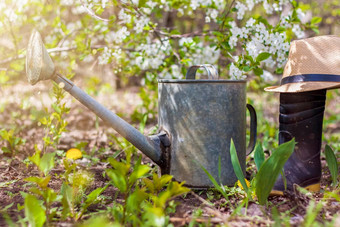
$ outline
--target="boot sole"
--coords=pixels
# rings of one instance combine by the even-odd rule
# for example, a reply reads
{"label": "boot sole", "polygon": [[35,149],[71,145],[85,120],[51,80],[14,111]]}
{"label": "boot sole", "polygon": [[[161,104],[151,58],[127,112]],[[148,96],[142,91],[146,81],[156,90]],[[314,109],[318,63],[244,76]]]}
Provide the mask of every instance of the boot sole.
{"label": "boot sole", "polygon": [[[307,190],[311,192],[319,192],[320,190],[320,183],[316,183],[318,184],[307,185],[309,186],[303,187]],[[284,192],[283,191],[273,190],[272,190],[269,195],[270,196],[283,196],[284,194]]]}

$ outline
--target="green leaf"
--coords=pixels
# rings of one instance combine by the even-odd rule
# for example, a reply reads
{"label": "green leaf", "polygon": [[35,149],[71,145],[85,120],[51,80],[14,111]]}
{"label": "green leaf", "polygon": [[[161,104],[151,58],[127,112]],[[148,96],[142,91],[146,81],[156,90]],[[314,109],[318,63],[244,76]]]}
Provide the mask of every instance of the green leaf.
{"label": "green leaf", "polygon": [[78,227],[87,227],[91,226],[106,227],[122,227],[122,225],[116,222],[113,222],[108,219],[109,218],[104,215],[92,215],[91,218],[80,224],[79,225],[77,224]]}
{"label": "green leaf", "polygon": [[253,71],[256,76],[261,76],[263,73],[263,69],[257,67],[253,69]]}
{"label": "green leaf", "polygon": [[137,189],[139,188],[135,189],[133,193],[129,195],[128,199],[127,197],[127,202],[126,207],[127,205],[127,210],[130,212],[140,211],[141,209],[140,205],[146,198],[147,200],[148,194],[143,190],[145,189]]}
{"label": "green leaf", "polygon": [[263,148],[261,143],[258,143],[256,147],[255,146],[254,159],[255,163],[257,168],[258,171],[265,160],[265,158]]}
{"label": "green leaf", "polygon": [[45,177],[29,177],[24,179],[24,180],[29,182],[33,182],[39,185],[39,187],[44,188],[46,188],[51,178],[51,176],[49,175]]}
{"label": "green leaf", "polygon": [[27,193],[24,204],[25,208],[25,215],[27,218],[30,225],[30,226],[35,227],[42,227],[46,220],[45,212],[40,201],[34,196]]}
{"label": "green leaf", "polygon": [[[172,180],[173,176],[165,174],[166,175],[162,175],[159,179],[158,177],[159,181],[157,182],[157,186],[155,182],[155,185],[156,190],[160,191],[158,190],[160,190],[168,183]],[[154,176],[157,175],[156,172]],[[154,177],[153,179],[155,179]]]}
{"label": "green leaf", "polygon": [[114,169],[115,169],[120,172],[120,174],[125,176],[129,171],[130,167],[130,164],[126,164],[122,162],[120,162],[116,160],[113,158],[109,158],[108,161]]}
{"label": "green leaf", "polygon": [[46,188],[46,190],[44,192],[44,198],[45,198],[47,203],[49,204],[53,204],[52,203],[57,201],[58,200],[57,195],[57,193],[51,188]]}
{"label": "green leaf", "polygon": [[111,169],[106,169],[105,171],[112,181],[115,187],[116,187],[123,193],[125,193],[127,190],[127,183],[124,175],[120,174],[122,173],[117,170]]}
{"label": "green leaf", "polygon": [[62,199],[61,201],[63,209],[62,210],[62,218],[65,219],[69,214],[71,209],[73,209],[73,205],[72,207],[73,201],[73,189],[69,185],[64,182],[61,188],[60,193],[62,195]]}
{"label": "green leaf", "polygon": [[146,3],[146,0],[139,0],[138,5],[138,7],[145,7]]}
{"label": "green leaf", "polygon": [[262,165],[259,170],[258,174],[256,176],[256,194],[261,205],[265,204],[268,196],[274,185],[276,180],[282,169],[284,165],[294,150],[295,144],[295,138],[290,141],[280,145],[272,154]]}
{"label": "green leaf", "polygon": [[46,176],[50,170],[54,167],[54,158],[56,153],[52,152],[54,153],[45,153],[42,157],[39,164],[39,168]]}
{"label": "green leaf", "polygon": [[233,140],[231,138],[230,149],[231,161],[235,174],[237,178],[240,182],[242,186],[248,194],[249,190],[245,180],[245,178],[240,164],[239,161],[236,150]]}
{"label": "green leaf", "polygon": [[100,200],[97,200],[100,194],[104,191],[105,191],[108,186],[107,184],[105,187],[101,187],[94,190],[88,195],[86,200],[84,204],[82,205],[81,212],[78,213],[76,218],[77,220],[81,218],[83,214],[91,204],[93,204],[99,201]]}
{"label": "green leaf", "polygon": [[36,148],[36,146],[35,144],[36,152],[34,153],[35,154],[28,158],[28,159],[34,163],[38,168],[40,164],[40,155],[41,151]]}
{"label": "green leaf", "polygon": [[278,74],[282,74],[283,72],[283,68],[276,68],[275,73]]}
{"label": "green leaf", "polygon": [[59,106],[57,104],[53,103],[52,102],[52,106],[55,111],[56,112],[60,115],[61,114],[61,110]]}
{"label": "green leaf", "polygon": [[267,52],[262,52],[264,53],[260,53],[258,56],[257,55],[256,62],[260,62],[267,59],[271,56],[271,54]]}
{"label": "green leaf", "polygon": [[136,166],[134,170],[131,174],[129,178],[129,183],[130,185],[134,184],[137,180],[143,177],[150,171],[150,167],[146,165],[139,165],[137,166]]}
{"label": "green leaf", "polygon": [[4,140],[9,141],[10,140],[9,135],[9,134],[5,129],[1,129],[3,130],[0,130],[0,135]]}
{"label": "green leaf", "polygon": [[327,164],[331,174],[333,186],[335,186],[337,185],[338,171],[338,166],[337,159],[332,149],[329,145],[326,145],[325,150],[325,155]]}
{"label": "green leaf", "polygon": [[171,194],[171,197],[179,196],[180,195],[188,192],[191,190],[188,188],[183,186],[185,182],[181,182],[181,183],[175,181],[171,181],[173,182],[170,182],[167,188],[167,190],[169,190]]}
{"label": "green leaf", "polygon": [[151,180],[147,178],[144,178],[143,181],[147,188],[152,194],[155,193],[154,181]]}
{"label": "green leaf", "polygon": [[317,34],[321,33],[320,32],[318,28],[316,27],[312,27],[312,30]]}
{"label": "green leaf", "polygon": [[85,204],[89,204],[89,205],[93,203],[99,196],[99,195],[107,189],[108,185],[104,186],[106,187],[101,187],[94,190],[87,196],[87,198],[85,202]]}
{"label": "green leaf", "polygon": [[311,24],[316,24],[321,22],[322,21],[322,17],[313,17],[311,20]]}
{"label": "green leaf", "polygon": [[10,149],[6,147],[2,147],[1,150],[4,152],[2,153],[6,153],[11,154],[12,153]]}

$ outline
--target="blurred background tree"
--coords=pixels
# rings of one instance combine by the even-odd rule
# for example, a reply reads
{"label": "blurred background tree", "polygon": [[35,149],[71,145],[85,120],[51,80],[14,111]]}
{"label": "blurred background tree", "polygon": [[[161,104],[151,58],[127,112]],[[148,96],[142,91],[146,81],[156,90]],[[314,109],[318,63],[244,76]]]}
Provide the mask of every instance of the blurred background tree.
{"label": "blurred background tree", "polygon": [[101,89],[115,89],[130,85],[141,86],[140,95],[144,103],[136,109],[133,119],[142,120],[146,114],[149,119],[155,119],[157,78],[183,78],[189,65],[212,63],[217,67],[222,78],[239,79],[248,79],[254,81],[255,89],[260,89],[269,84],[274,84],[278,79],[286,60],[291,40],[318,35],[339,34],[340,26],[340,4],[339,0],[313,1],[297,1],[281,0],[277,1],[259,0],[231,1],[215,0],[54,0],[2,0],[0,6],[0,87],[6,87],[24,78],[25,49],[32,29],[40,31],[47,47],[59,69],[69,76],[82,81],[90,94],[96,94]]}

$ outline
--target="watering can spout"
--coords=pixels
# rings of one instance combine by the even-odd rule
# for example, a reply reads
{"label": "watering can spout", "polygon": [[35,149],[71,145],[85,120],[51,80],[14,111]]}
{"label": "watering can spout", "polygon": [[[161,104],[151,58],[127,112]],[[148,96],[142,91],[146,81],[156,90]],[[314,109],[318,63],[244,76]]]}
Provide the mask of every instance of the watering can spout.
{"label": "watering can spout", "polygon": [[40,35],[37,31],[33,31],[28,45],[26,59],[26,74],[29,82],[33,85],[42,80],[50,79],[56,82],[61,87],[69,93],[113,128],[122,136],[130,142],[163,169],[165,168],[167,162],[165,157],[167,152],[162,152],[168,150],[165,148],[170,146],[170,142],[166,134],[162,132],[157,135],[148,137],[143,135],[135,128],[99,103],[78,87],[71,81],[55,72],[54,65],[45,48]]}

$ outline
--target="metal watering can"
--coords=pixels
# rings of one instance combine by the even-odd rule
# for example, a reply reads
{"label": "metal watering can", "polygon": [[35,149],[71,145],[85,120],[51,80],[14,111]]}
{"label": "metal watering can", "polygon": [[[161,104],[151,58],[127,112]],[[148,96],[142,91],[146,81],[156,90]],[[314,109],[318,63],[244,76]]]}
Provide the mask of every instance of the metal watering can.
{"label": "metal watering can", "polygon": [[[237,180],[231,162],[229,149],[231,139],[233,139],[242,169],[245,174],[246,155],[254,149],[256,137],[256,113],[253,107],[246,103],[246,80],[219,80],[217,72],[213,66],[209,65],[194,66],[190,67],[184,80],[174,80],[162,79],[158,80],[159,98],[159,134],[151,136],[144,136],[135,128],[100,104],[66,78],[57,73],[53,63],[45,48],[39,33],[35,30],[30,38],[27,50],[26,65],[27,80],[33,85],[42,80],[51,79],[57,83],[62,85],[64,89],[113,128],[147,156],[161,168],[161,174],[172,174],[176,181],[185,181],[187,186],[195,188],[205,188],[214,186],[203,169],[204,167],[215,179],[224,185],[233,186]],[[246,106],[250,113],[250,140],[246,149]],[[201,67],[207,70],[209,79],[195,79],[196,70]]]}

